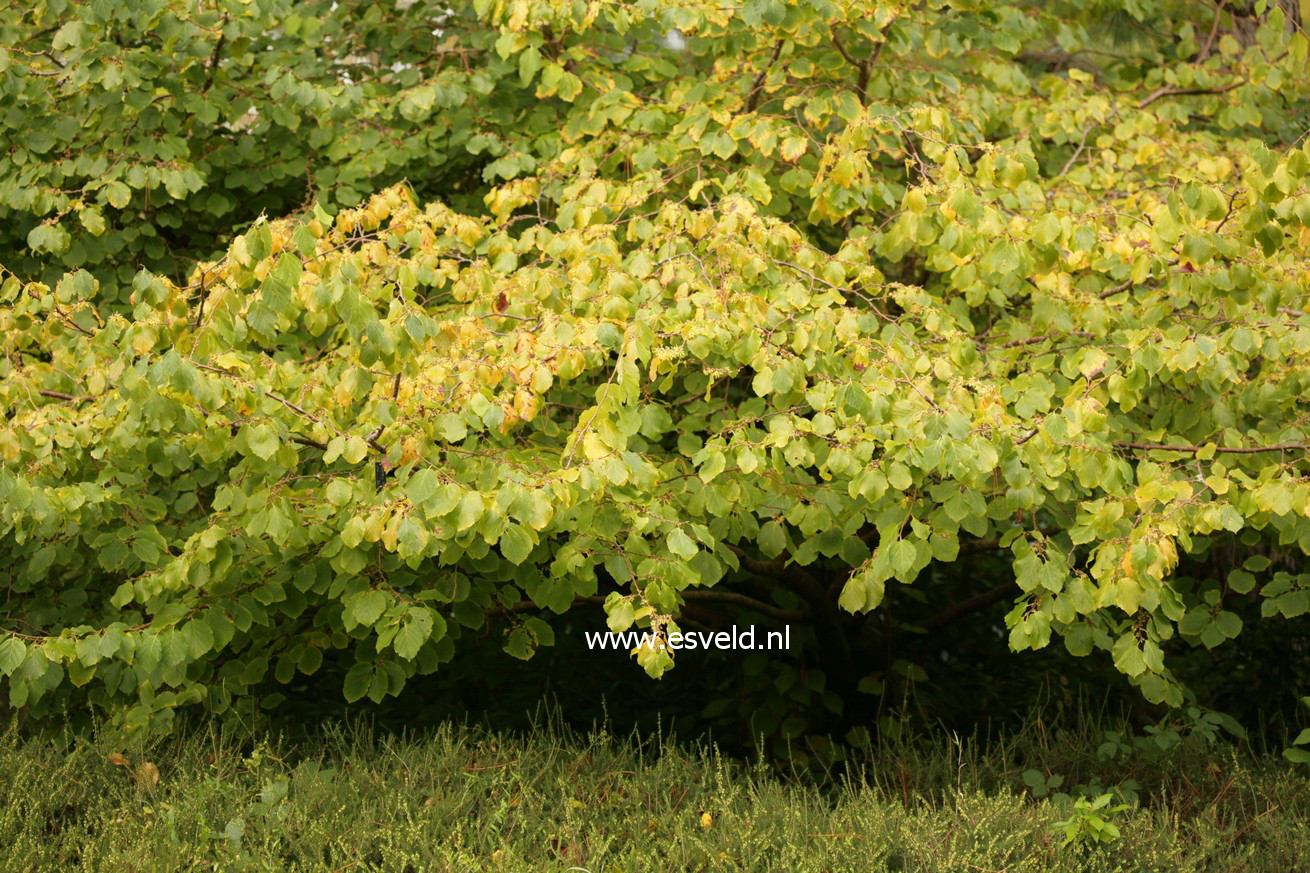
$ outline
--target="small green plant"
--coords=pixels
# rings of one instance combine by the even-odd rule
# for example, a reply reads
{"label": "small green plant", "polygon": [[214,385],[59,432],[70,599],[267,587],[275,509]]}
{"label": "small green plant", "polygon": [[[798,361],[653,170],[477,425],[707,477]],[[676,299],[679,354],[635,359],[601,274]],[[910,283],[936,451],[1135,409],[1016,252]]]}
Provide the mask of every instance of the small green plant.
{"label": "small green plant", "polygon": [[1097,756],[1103,761],[1122,761],[1135,754],[1157,761],[1170,756],[1186,738],[1199,737],[1208,746],[1221,739],[1221,730],[1237,740],[1246,739],[1245,729],[1232,717],[1224,713],[1190,705],[1179,713],[1171,713],[1157,724],[1145,726],[1144,735],[1136,735],[1131,732],[1104,731],[1104,740],[1097,749]]}
{"label": "small green plant", "polygon": [[[1284,756],[1293,763],[1310,764],[1310,749],[1297,747],[1304,746],[1310,746],[1310,727],[1301,731],[1293,742],[1291,747],[1284,750]],[[1302,697],[1301,701],[1303,705],[1310,707],[1310,697]]]}
{"label": "small green plant", "polygon": [[1084,797],[1094,797],[1107,792],[1112,794],[1115,799],[1133,806],[1139,805],[1142,788],[1141,783],[1133,779],[1127,779],[1108,785],[1103,784],[1100,780],[1094,780],[1076,785],[1073,791],[1074,795]]}
{"label": "small green plant", "polygon": [[1052,824],[1052,828],[1064,834],[1064,846],[1109,843],[1119,839],[1120,831],[1111,819],[1129,808],[1129,804],[1122,803],[1111,806],[1114,794],[1104,793],[1095,798],[1081,797],[1076,800],[1069,818]]}
{"label": "small green plant", "polygon": [[1064,776],[1059,774],[1047,775],[1036,769],[1028,769],[1023,774],[1023,781],[1028,787],[1034,799],[1043,799],[1048,798],[1059,801],[1068,799],[1068,795],[1061,793],[1052,793],[1064,784]]}
{"label": "small green plant", "polygon": [[1189,735],[1203,736],[1207,743],[1212,743],[1220,738],[1220,730],[1227,732],[1231,737],[1241,740],[1247,737],[1245,729],[1231,716],[1224,713],[1195,706],[1189,706],[1183,712]]}

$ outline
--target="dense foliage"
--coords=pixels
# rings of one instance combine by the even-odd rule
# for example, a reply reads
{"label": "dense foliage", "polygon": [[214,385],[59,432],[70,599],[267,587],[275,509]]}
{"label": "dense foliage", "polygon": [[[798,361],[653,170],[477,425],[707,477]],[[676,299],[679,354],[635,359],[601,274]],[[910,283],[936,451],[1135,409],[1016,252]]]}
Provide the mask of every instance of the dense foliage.
{"label": "dense foliage", "polygon": [[[1139,2],[1090,18],[1076,10],[966,2],[814,4],[478,3],[443,45],[513,69],[525,103],[513,117],[539,157],[500,165],[480,210],[391,185],[358,206],[256,222],[183,280],[140,269],[124,304],[92,264],[50,282],[36,260],[18,260],[1,287],[0,551],[6,585],[0,661],[12,704],[43,712],[71,693],[144,724],[166,722],[177,705],[275,705],[275,684],[345,658],[345,697],[381,699],[451,659],[494,616],[509,654],[526,658],[555,635],[551,617],[581,607],[591,628],[647,627],[657,633],[750,620],[794,624],[795,657],[763,680],[790,694],[760,725],[789,739],[819,727],[813,704],[838,713],[882,688],[905,641],[1006,598],[1009,646],[1106,657],[1153,701],[1183,702],[1172,658],[1238,638],[1246,621],[1295,619],[1310,610],[1307,389],[1310,385],[1310,207],[1306,38],[1282,11]],[[343,143],[336,184],[358,191],[376,153],[345,133],[363,120],[334,102],[304,135],[287,119],[237,142],[212,172],[252,191],[265,182],[225,170],[257,142]],[[280,56],[226,55],[211,46],[172,74],[202,95]],[[444,104],[421,63],[405,96],[361,85],[368,100]],[[224,194],[190,176],[167,207],[181,220]],[[452,130],[496,118],[488,86],[463,92]],[[3,74],[36,104],[47,70],[13,62]],[[74,49],[115,56],[102,42],[59,40],[69,84],[84,73]],[[635,657],[655,677],[675,665],[671,653],[650,647]],[[423,160],[422,145],[381,159],[383,177]],[[983,557],[1005,562],[1001,585],[975,573]],[[1101,20],[1126,26],[1130,34],[1106,49]]]}
{"label": "dense foliage", "polygon": [[463,201],[483,187],[482,178],[506,178],[534,167],[531,151],[536,133],[555,124],[549,106],[533,100],[514,67],[491,51],[495,31],[470,27],[471,11],[412,2],[379,4],[357,0],[204,0],[149,0],[130,2],[0,2],[0,148],[8,158],[0,166],[0,262],[24,276],[52,283],[66,269],[85,268],[102,280],[101,302],[126,300],[132,275],[142,266],[184,282],[196,259],[214,257],[227,245],[234,225],[248,223],[263,211],[280,216],[318,200],[351,206],[384,185],[406,177],[422,192]]}

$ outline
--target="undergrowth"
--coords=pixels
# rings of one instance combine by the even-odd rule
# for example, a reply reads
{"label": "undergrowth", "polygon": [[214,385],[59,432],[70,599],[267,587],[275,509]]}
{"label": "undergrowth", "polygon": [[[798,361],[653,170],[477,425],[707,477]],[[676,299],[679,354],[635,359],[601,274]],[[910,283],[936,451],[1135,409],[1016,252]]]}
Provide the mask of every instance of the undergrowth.
{"label": "undergrowth", "polygon": [[919,734],[877,741],[856,764],[818,776],[726,759],[711,745],[681,746],[664,737],[616,737],[602,727],[582,734],[545,719],[528,735],[514,735],[449,724],[401,738],[362,724],[330,725],[308,740],[239,737],[216,725],[202,725],[132,746],[104,734],[29,735],[11,726],[0,754],[0,868],[10,870],[126,870],[649,871],[653,870],[932,871],[1290,870],[1310,855],[1310,780],[1286,763],[1193,723],[1136,735],[1123,724],[1086,722],[1069,729],[1047,727],[1039,717],[1021,734],[991,739]]}

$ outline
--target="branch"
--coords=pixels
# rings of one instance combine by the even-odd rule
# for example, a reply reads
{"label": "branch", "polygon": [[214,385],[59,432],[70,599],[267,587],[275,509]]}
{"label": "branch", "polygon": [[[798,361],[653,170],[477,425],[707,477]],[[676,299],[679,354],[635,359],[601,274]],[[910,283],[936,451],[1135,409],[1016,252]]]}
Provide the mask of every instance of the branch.
{"label": "branch", "polygon": [[266,395],[284,405],[288,408],[318,423],[323,423],[319,417],[272,391],[266,391]]}
{"label": "branch", "polygon": [[1119,284],[1110,287],[1099,293],[1100,299],[1106,299],[1128,288],[1134,284],[1131,278]]}
{"label": "branch", "polygon": [[741,566],[750,571],[776,580],[799,596],[809,606],[809,616],[824,646],[820,654],[822,664],[838,687],[846,687],[854,685],[854,664],[850,643],[841,622],[842,617],[834,599],[828,595],[825,587],[815,576],[798,564],[788,564],[786,556],[767,562],[752,558],[739,547],[729,543],[723,544],[739,558]]}
{"label": "branch", "polygon": [[831,40],[838,51],[846,61],[854,66],[859,66],[861,63],[851,56],[835,32],[831,35]]}
{"label": "branch", "polygon": [[[385,455],[385,451],[378,442],[378,440],[385,429],[385,425],[379,424],[366,438],[367,444],[375,450]],[[395,375],[393,383],[392,400],[397,400],[400,386],[401,375],[398,371]]]}
{"label": "branch", "polygon": [[212,85],[220,62],[221,56],[226,40],[226,25],[229,19],[228,13],[224,12],[220,25],[220,34],[209,62],[209,67],[205,81],[199,93],[205,94]]}
{"label": "branch", "polygon": [[867,104],[867,88],[872,65],[877,58],[884,43],[878,43],[869,58],[862,61],[856,60],[847,50],[834,31],[831,37],[832,42],[844,59],[858,69],[856,88],[856,92],[862,104]]}
{"label": "branch", "polygon": [[[530,600],[522,600],[507,606],[491,606],[484,608],[484,614],[491,615],[516,614],[524,612],[539,611],[548,609]],[[575,597],[571,606],[590,605],[603,606],[606,598],[599,595]],[[454,604],[448,604],[444,606],[453,607]]]}
{"label": "branch", "polygon": [[[199,299],[196,317],[193,326],[193,330],[198,330],[203,320],[206,297],[206,293],[210,280],[207,271],[202,270],[199,291]],[[218,275],[216,270],[214,278]]]}
{"label": "branch", "polygon": [[739,605],[786,622],[801,621],[808,617],[807,610],[786,610],[737,592],[700,590],[681,591],[684,601],[719,602]]}
{"label": "branch", "polygon": [[[1009,341],[994,347],[998,349],[1006,349],[1019,347],[1036,344],[1046,341],[1052,341],[1067,338],[1063,336],[1044,335],[1037,336],[1021,339]],[[1094,339],[1095,335],[1085,331],[1074,330],[1068,332],[1067,336],[1078,336],[1084,338]]]}
{"label": "branch", "polygon": [[1215,228],[1214,231],[1217,234],[1228,221],[1233,213],[1236,197],[1241,193],[1240,190],[1235,190],[1230,198],[1227,210],[1224,217]]}
{"label": "branch", "polygon": [[[84,328],[73,321],[65,311],[63,307],[56,303],[53,307],[52,312],[58,317],[68,326],[85,335],[91,337],[96,336],[93,332]],[[35,292],[28,290],[28,295],[35,300],[39,299]]]}
{"label": "branch", "polygon": [[780,559],[776,559],[769,561],[761,561],[750,556],[743,550],[732,544],[723,544],[738,557],[740,565],[749,571],[760,575],[773,577],[782,573],[785,569],[785,562]]}
{"label": "branch", "polygon": [[1204,61],[1209,57],[1217,35],[1222,16],[1227,0],[1221,0],[1216,7],[1212,27],[1206,42],[1198,54],[1193,62],[1198,64]]}
{"label": "branch", "polygon": [[967,614],[980,610],[1002,599],[1009,593],[1015,590],[1017,585],[1012,581],[1006,581],[985,592],[960,602],[938,614],[927,619],[917,626],[929,630],[935,629],[951,622]]}
{"label": "branch", "polygon": [[[1214,447],[1213,451],[1217,453],[1240,454],[1250,454],[1270,452],[1282,452],[1296,450],[1305,450],[1310,448],[1310,444],[1302,443],[1266,446],[1229,448],[1225,447]],[[1167,451],[1185,453],[1198,453],[1207,449],[1207,446],[1187,445],[1173,445],[1120,442],[1114,442],[1115,446],[1121,448],[1148,451]]]}
{"label": "branch", "polygon": [[1083,130],[1081,138],[1075,150],[1059,172],[1052,178],[1058,178],[1063,176],[1072,166],[1077,160],[1084,150],[1086,145],[1087,139],[1091,131],[1097,127],[1101,122],[1097,121],[1089,125]]}
{"label": "branch", "polygon": [[1161,87],[1140,102],[1136,108],[1144,109],[1163,97],[1183,96],[1216,95],[1226,93],[1247,83],[1244,81],[1238,81],[1221,88],[1181,88]]}
{"label": "branch", "polygon": [[779,58],[784,42],[781,38],[776,44],[773,52],[768,62],[760,71],[753,83],[752,88],[748,95],[745,111],[748,113],[752,112],[757,108],[759,100],[759,94],[763,86],[764,81],[767,75]]}
{"label": "branch", "polygon": [[[326,424],[321,418],[278,394],[270,390],[264,390],[263,395],[275,400],[293,411],[319,424]],[[240,376],[222,368],[200,363],[193,364],[200,369],[245,381]],[[326,423],[340,436],[340,430],[330,423]]]}

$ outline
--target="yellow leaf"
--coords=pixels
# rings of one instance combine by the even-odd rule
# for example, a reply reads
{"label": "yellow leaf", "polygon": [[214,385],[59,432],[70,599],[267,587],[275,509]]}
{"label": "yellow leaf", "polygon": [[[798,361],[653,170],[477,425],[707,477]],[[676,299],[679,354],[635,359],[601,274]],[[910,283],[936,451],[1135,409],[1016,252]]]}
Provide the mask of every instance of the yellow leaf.
{"label": "yellow leaf", "polygon": [[143,789],[158,785],[160,777],[157,766],[151,762],[145,762],[137,768],[136,775],[139,785]]}
{"label": "yellow leaf", "polygon": [[139,355],[146,355],[153,347],[156,340],[156,336],[152,328],[143,326],[135,332],[131,342],[134,351]]}
{"label": "yellow leaf", "polygon": [[780,154],[785,161],[794,162],[806,153],[809,145],[805,139],[797,137],[789,137],[783,141],[780,150]]}
{"label": "yellow leaf", "polygon": [[[1125,577],[1118,580],[1117,585],[1117,594],[1115,602],[1125,613],[1132,615],[1136,613],[1140,605],[1143,592],[1141,586],[1133,579]],[[1126,554],[1124,563],[1128,563],[1128,555]]]}
{"label": "yellow leaf", "polygon": [[543,366],[536,368],[531,379],[531,389],[539,394],[544,394],[549,390],[553,383],[553,376],[548,368]]}
{"label": "yellow leaf", "polygon": [[856,168],[854,164],[849,158],[844,157],[839,159],[833,168],[830,175],[833,181],[837,184],[843,187],[847,187],[854,179],[856,175]]}
{"label": "yellow leaf", "polygon": [[589,431],[584,438],[583,443],[583,451],[588,460],[595,460],[609,455],[611,451],[600,439],[598,435],[593,431]]}
{"label": "yellow leaf", "polygon": [[1089,379],[1098,374],[1104,369],[1108,359],[1104,351],[1097,349],[1091,349],[1085,353],[1079,365],[1079,369],[1082,374]]}

